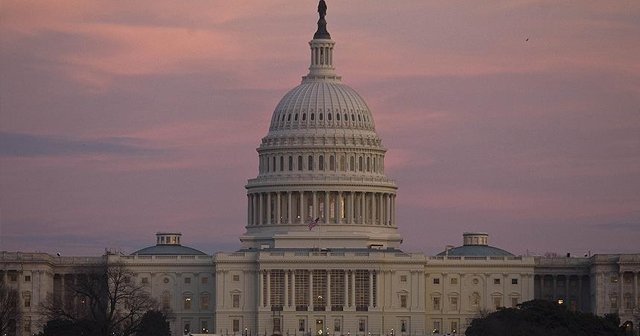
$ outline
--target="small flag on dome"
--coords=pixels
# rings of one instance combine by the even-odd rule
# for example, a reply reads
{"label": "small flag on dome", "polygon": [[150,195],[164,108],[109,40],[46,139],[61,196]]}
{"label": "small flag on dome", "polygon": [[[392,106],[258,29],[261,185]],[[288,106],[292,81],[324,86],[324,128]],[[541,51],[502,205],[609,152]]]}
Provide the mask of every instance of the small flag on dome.
{"label": "small flag on dome", "polygon": [[316,219],[309,222],[308,225],[309,230],[312,230],[313,228],[313,227],[317,226],[319,221],[320,217],[317,217]]}

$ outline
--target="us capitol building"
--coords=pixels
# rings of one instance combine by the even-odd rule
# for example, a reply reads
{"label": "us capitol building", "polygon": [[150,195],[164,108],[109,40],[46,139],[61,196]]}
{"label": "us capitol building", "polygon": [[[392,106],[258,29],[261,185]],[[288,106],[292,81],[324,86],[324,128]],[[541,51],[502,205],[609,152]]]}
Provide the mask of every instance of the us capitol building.
{"label": "us capitol building", "polygon": [[83,268],[104,263],[125,263],[163,308],[172,310],[171,328],[173,335],[204,333],[241,336],[260,335],[308,336],[312,335],[399,336],[463,333],[472,319],[501,307],[511,307],[534,298],[558,301],[572,309],[599,314],[618,313],[623,321],[640,322],[631,315],[640,301],[640,255],[595,255],[587,257],[542,257],[518,256],[489,245],[487,233],[463,233],[462,246],[449,248],[434,257],[402,251],[396,216],[396,185],[385,173],[385,148],[376,132],[373,115],[362,97],[352,88],[344,84],[334,68],[334,43],[326,27],[326,4],[320,0],[318,28],[309,44],[311,53],[309,71],[300,84],[285,94],[274,110],[268,132],[258,147],[259,174],[247,183],[247,231],[241,236],[242,250],[209,255],[183,245],[180,232],[157,233],[155,245],[124,255],[107,253],[103,256],[78,257],[56,256],[43,253],[0,252],[0,280],[19,291],[22,319],[16,322],[16,335],[31,335],[40,331],[46,321],[40,307],[47,298],[65,298],[66,284],[73,282]]}

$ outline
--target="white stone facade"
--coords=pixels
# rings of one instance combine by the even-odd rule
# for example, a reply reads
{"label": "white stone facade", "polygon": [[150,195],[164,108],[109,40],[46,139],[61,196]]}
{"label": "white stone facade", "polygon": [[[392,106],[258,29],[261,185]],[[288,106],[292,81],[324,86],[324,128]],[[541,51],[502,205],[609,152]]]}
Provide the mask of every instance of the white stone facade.
{"label": "white stone facade", "polygon": [[173,336],[188,333],[215,333],[223,335],[352,335],[369,336],[392,335],[424,335],[436,333],[463,333],[471,319],[501,307],[508,307],[536,298],[562,301],[574,309],[602,314],[616,312],[637,326],[639,294],[640,255],[597,255],[587,258],[548,258],[516,256],[488,245],[488,235],[483,233],[465,233],[463,245],[433,257],[403,252],[396,222],[396,184],[385,175],[384,161],[386,150],[376,132],[373,116],[362,97],[342,82],[333,65],[334,42],[326,31],[326,22],[322,16],[316,36],[311,42],[311,65],[301,84],[285,95],[274,110],[268,133],[258,147],[258,175],[247,183],[247,229],[240,239],[244,248],[234,252],[221,252],[211,256],[180,245],[180,233],[159,233],[155,245],[130,255],[109,254],[101,257],[62,257],[39,253],[2,252],[0,262],[0,280],[19,291],[24,319],[17,323],[16,335],[30,335],[39,331],[46,322],[39,307],[49,297],[64,297],[64,282],[72,281],[81,269],[107,262],[125,264],[163,307],[172,309],[171,326]]}

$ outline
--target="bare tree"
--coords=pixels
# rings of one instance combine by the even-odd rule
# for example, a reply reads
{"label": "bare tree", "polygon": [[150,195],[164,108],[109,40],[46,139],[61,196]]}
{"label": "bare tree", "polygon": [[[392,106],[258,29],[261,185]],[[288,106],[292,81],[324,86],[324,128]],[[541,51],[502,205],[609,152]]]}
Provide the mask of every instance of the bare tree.
{"label": "bare tree", "polygon": [[108,336],[117,335],[124,336],[133,335],[138,327],[142,317],[147,311],[157,308],[157,303],[151,298],[144,285],[136,283],[134,279],[134,273],[128,270],[123,263],[110,264],[106,263],[100,267],[79,273],[73,281],[69,281],[66,285],[67,296],[61,300],[51,300],[43,307],[49,318],[69,320],[82,330],[85,335]]}
{"label": "bare tree", "polygon": [[0,281],[0,335],[4,335],[15,329],[17,322],[20,318],[21,315],[19,307],[19,297],[18,292],[16,289],[8,287],[4,282]]}

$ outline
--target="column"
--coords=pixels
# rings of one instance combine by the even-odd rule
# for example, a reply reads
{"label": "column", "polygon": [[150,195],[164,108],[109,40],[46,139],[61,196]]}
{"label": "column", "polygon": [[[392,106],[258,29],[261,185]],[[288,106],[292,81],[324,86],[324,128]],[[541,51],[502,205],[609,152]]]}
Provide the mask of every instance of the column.
{"label": "column", "polygon": [[634,272],[633,274],[634,276],[634,280],[633,278],[634,284],[634,300],[636,309],[640,308],[639,306],[640,306],[639,298],[640,294],[638,292],[638,272]]}
{"label": "column", "polygon": [[578,277],[578,289],[579,293],[578,296],[578,300],[577,304],[579,308],[580,311],[583,311],[583,298],[582,287],[583,277],[584,276],[580,275]]}
{"label": "column", "polygon": [[335,207],[334,211],[335,215],[335,223],[337,224],[341,224],[342,222],[342,209],[341,205],[342,203],[343,193],[340,191],[336,193],[335,197],[335,201],[334,205]]}
{"label": "column", "polygon": [[292,224],[292,193],[293,192],[289,191],[287,193],[288,198],[287,211],[287,224]]}
{"label": "column", "polygon": [[624,302],[624,271],[623,271],[619,273],[619,283],[618,302],[618,307],[620,312],[622,312],[622,310],[624,307],[623,300]]}
{"label": "column", "polygon": [[251,199],[251,195],[249,194],[247,194],[247,225],[250,226],[252,225],[252,220],[251,216],[252,214],[252,210],[251,203],[252,205]]}
{"label": "column", "polygon": [[[264,282],[263,280],[264,272],[261,271],[257,274],[259,274],[258,278],[259,288],[258,293],[259,291],[259,305],[257,306],[263,306],[264,300],[264,285],[263,287]],[[224,298],[225,297],[224,293],[223,295],[220,295]]]}
{"label": "column", "polygon": [[326,298],[325,303],[326,301],[326,310],[331,312],[331,270],[327,270],[327,289]]}
{"label": "column", "polygon": [[317,193],[318,192],[314,191],[312,193],[312,204],[313,206],[312,211],[311,220],[314,220],[319,217],[318,214],[318,204]]}
{"label": "column", "polygon": [[355,300],[355,271],[352,271],[351,274],[350,278],[351,284],[351,294],[350,292],[351,302],[354,307],[356,305]]}
{"label": "column", "polygon": [[552,275],[552,293],[553,297],[552,299],[554,302],[557,301],[557,277],[556,275]]}
{"label": "column", "polygon": [[252,225],[256,225],[258,224],[257,217],[258,219],[257,212],[258,214],[257,206],[258,200],[256,196],[256,194],[251,194],[252,202]]}
{"label": "column", "polygon": [[267,195],[266,214],[266,222],[268,225],[273,224],[272,221],[272,215],[271,217],[272,211],[271,196],[271,192],[268,192]]}
{"label": "column", "polygon": [[349,201],[348,218],[348,222],[349,224],[353,224],[354,222],[354,208],[355,202],[354,197],[355,199],[355,194],[352,190],[349,194]]}
{"label": "column", "polygon": [[378,220],[377,211],[377,193],[371,193],[371,207],[370,214],[371,212],[370,218],[371,224],[377,224],[377,218]]}
{"label": "column", "polygon": [[263,193],[259,193],[258,206],[258,219],[257,223],[258,225],[262,225],[263,223]]}
{"label": "column", "polygon": [[359,223],[364,224],[366,219],[366,212],[367,210],[365,206],[365,202],[366,194],[365,192],[361,192],[360,195],[360,210],[358,216],[359,214],[360,219]]}
{"label": "column", "polygon": [[371,270],[369,270],[369,301],[366,305],[370,308],[369,309],[373,308],[373,297],[374,293],[373,288],[373,271]]}
{"label": "column", "polygon": [[281,192],[277,192],[276,195],[276,207],[277,205],[276,214],[276,220],[275,224],[282,224],[282,212],[281,214],[282,201]]}
{"label": "column", "polygon": [[310,270],[309,273],[309,300],[310,310],[313,311],[314,298],[313,295],[313,286],[314,288],[313,281],[313,270]]}
{"label": "column", "polygon": [[349,299],[348,284],[349,279],[348,274],[349,273],[346,269],[344,272],[344,301],[343,310],[345,310],[349,305],[348,306]]}
{"label": "column", "polygon": [[267,298],[267,307],[270,308],[271,306],[270,298],[271,298],[270,278],[270,271],[265,271],[266,281],[267,288],[266,292]]}
{"label": "column", "polygon": [[330,223],[330,210],[329,212],[330,206],[330,193],[329,191],[325,191],[325,196],[324,211],[325,223]]}
{"label": "column", "polygon": [[285,271],[284,274],[284,300],[283,307],[288,307],[288,306],[289,300],[288,302],[289,296],[289,285],[290,287],[289,281],[289,277],[290,271]]}
{"label": "column", "polygon": [[299,218],[299,223],[304,223],[305,219],[305,210],[304,212],[305,204],[304,191],[300,191],[299,193],[300,193],[299,211],[299,215],[300,219]]}

